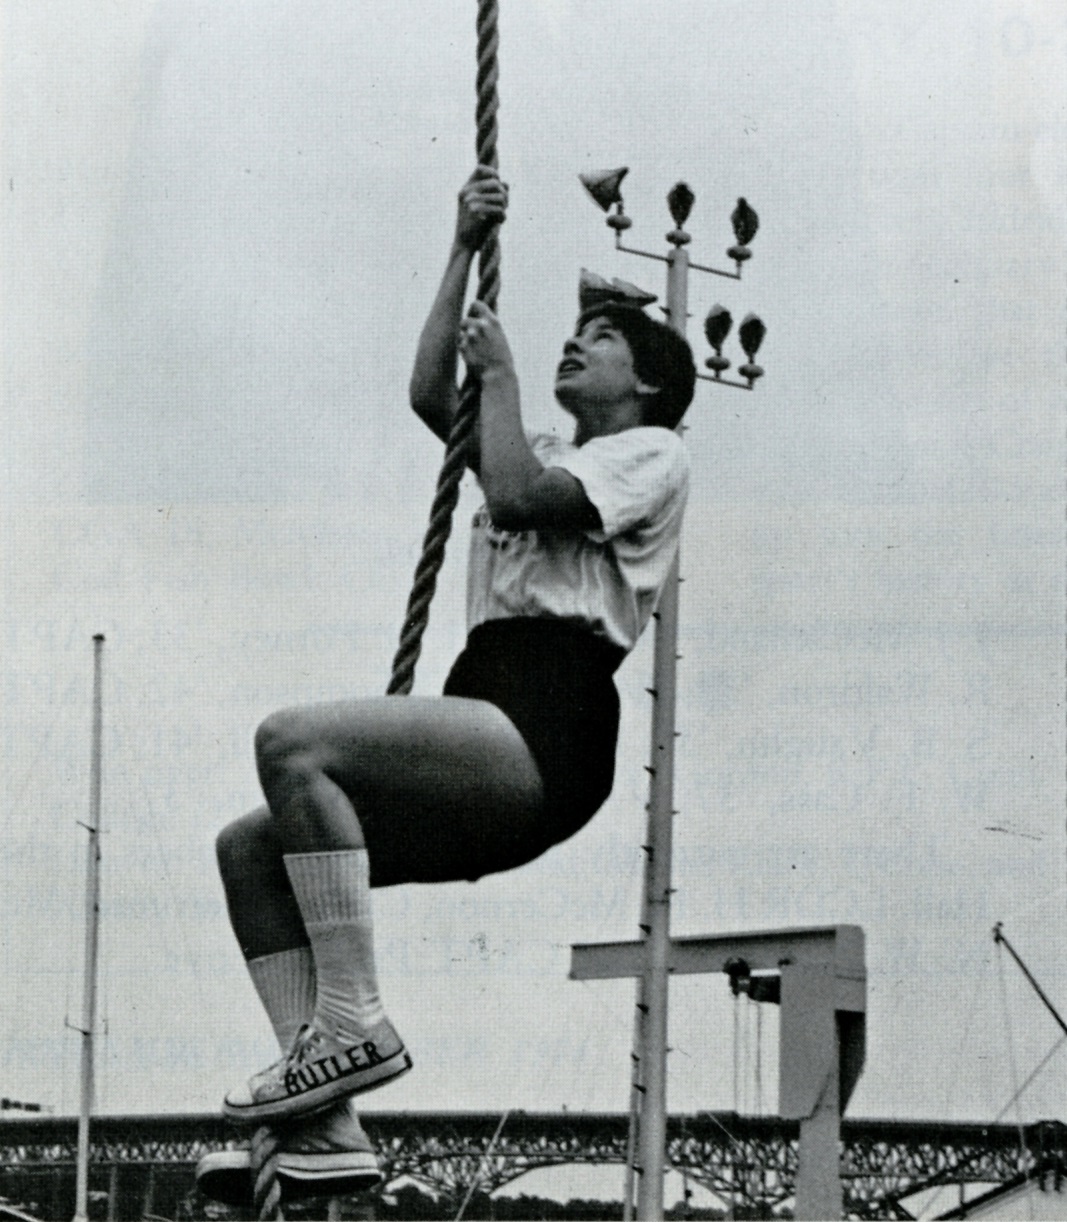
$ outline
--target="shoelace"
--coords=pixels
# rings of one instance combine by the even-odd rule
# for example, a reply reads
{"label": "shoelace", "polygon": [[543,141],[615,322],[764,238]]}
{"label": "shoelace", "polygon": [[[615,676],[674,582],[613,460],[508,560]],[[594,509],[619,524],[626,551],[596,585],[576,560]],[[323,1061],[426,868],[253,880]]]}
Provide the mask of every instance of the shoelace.
{"label": "shoelace", "polygon": [[310,1024],[304,1024],[297,1033],[292,1048],[283,1061],[288,1064],[306,1062],[309,1058],[309,1053],[313,1051],[316,1045],[321,1044],[324,1035]]}

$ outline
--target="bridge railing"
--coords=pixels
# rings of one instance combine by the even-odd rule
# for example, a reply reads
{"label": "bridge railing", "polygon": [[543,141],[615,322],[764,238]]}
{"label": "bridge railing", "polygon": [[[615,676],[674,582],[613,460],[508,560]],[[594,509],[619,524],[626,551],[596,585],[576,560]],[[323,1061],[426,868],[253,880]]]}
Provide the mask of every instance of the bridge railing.
{"label": "bridge railing", "polygon": [[[439,1195],[461,1198],[472,1185],[489,1194],[536,1168],[573,1164],[623,1164],[629,1119],[625,1114],[510,1112],[498,1136],[500,1113],[366,1112],[361,1119],[377,1148],[387,1186],[407,1177]],[[900,1206],[918,1191],[949,1184],[989,1185],[1002,1184],[1052,1158],[1067,1168],[1067,1125],[1047,1120],[1021,1130],[1013,1125],[852,1118],[842,1123],[842,1168],[847,1216],[861,1218],[908,1216]],[[138,1202],[136,1217],[159,1212],[173,1218],[199,1216],[191,1168],[209,1150],[240,1144],[241,1134],[215,1114],[102,1116],[93,1121],[90,1136],[94,1191]],[[705,1112],[669,1118],[667,1152],[669,1164],[726,1201],[763,1209],[788,1205],[793,1195],[798,1124],[775,1117]],[[77,1119],[51,1116],[16,1116],[0,1119],[0,1193],[11,1200],[35,1200],[41,1215],[69,1218],[67,1183],[72,1195]]]}

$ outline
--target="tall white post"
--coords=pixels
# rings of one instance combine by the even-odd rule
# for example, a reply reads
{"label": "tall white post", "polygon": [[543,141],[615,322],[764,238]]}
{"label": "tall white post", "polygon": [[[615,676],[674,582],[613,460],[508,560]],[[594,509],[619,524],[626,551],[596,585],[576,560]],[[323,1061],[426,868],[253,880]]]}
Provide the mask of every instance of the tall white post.
{"label": "tall white post", "polygon": [[[631,1089],[631,1123],[626,1155],[623,1219],[631,1222],[633,1215],[633,1181],[639,1175],[637,1215],[641,1221],[662,1219],[666,1153],[666,1078],[668,987],[671,942],[670,929],[673,798],[677,658],[679,564],[676,557],[657,608],[655,628],[650,796],[645,850],[647,854],[641,914],[641,964],[638,976]],[[675,228],[665,236],[672,249],[666,256],[622,244],[622,235],[633,223],[625,213],[620,186],[628,171],[627,166],[578,176],[598,207],[609,214],[605,222],[615,233],[615,250],[667,263],[667,310],[669,325],[684,338],[688,319],[688,276],[690,269],[739,280],[742,264],[752,255],[747,245],[758,231],[758,217],[742,198],[730,218],[738,244],[727,251],[737,270],[730,272],[690,262],[685,248],[692,239],[683,228],[695,198],[687,184],[678,181],[666,197]],[[731,364],[720,350],[732,323],[728,312],[720,306],[705,322],[705,331],[716,355],[705,362],[715,373],[695,376],[715,383],[750,390],[764,370],[752,363],[766,330],[757,316],[749,315],[738,330],[748,363],[739,370],[745,382],[721,377]]]}
{"label": "tall white post", "polygon": [[[643,1222],[662,1219],[666,1154],[666,1094],[672,857],[674,756],[676,732],[676,693],[679,590],[679,563],[676,557],[657,610],[654,652],[652,733],[645,894],[644,899],[646,967],[638,998],[643,1014],[643,1043],[640,1066],[643,1095],[638,1134],[638,1162],[639,1174],[637,1217]],[[688,257],[680,242],[668,257],[667,304],[669,324],[680,334],[686,334]]]}
{"label": "tall white post", "polygon": [[81,1082],[76,1171],[75,1211],[74,1222],[88,1222],[89,1127],[94,1091],[93,1035],[96,1017],[96,988],[100,899],[101,763],[102,717],[102,655],[105,638],[101,633],[94,636],[94,676],[92,706],[92,730],[89,821],[86,826],[89,834],[86,892],[86,910],[81,1031]]}

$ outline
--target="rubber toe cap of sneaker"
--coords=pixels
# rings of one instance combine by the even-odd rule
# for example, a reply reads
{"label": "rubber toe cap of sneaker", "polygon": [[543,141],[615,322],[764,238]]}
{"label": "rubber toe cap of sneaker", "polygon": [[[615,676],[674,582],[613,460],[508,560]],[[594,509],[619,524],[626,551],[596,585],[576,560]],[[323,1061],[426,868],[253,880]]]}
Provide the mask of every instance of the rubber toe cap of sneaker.
{"label": "rubber toe cap of sneaker", "polygon": [[224,1101],[224,1106],[229,1109],[241,1109],[250,1108],[255,1103],[249,1082],[241,1085],[230,1090],[226,1095]]}

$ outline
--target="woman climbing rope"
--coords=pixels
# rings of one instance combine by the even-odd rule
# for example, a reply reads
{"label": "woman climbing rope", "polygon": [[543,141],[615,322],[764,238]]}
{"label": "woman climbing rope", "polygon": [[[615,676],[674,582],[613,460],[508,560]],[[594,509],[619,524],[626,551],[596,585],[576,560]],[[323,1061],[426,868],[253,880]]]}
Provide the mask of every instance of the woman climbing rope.
{"label": "woman climbing rope", "polygon": [[[375,1172],[374,1153],[350,1105],[351,1096],[383,1085],[411,1067],[409,1055],[383,1009],[375,976],[369,890],[402,883],[470,880],[526,863],[573,834],[589,820],[611,791],[619,709],[612,675],[648,621],[675,554],[687,487],[686,455],[675,430],[693,395],[695,371],[686,340],[642,311],[649,296],[586,280],[576,330],[565,342],[555,378],[555,398],[574,421],[573,440],[524,432],[513,360],[500,322],[483,302],[462,308],[472,261],[487,237],[505,218],[508,191],[493,169],[481,165],[460,191],[455,235],[443,278],[418,344],[410,390],[413,409],[437,436],[447,438],[457,405],[457,355],[480,384],[480,414],[466,459],[484,491],[485,505],[474,517],[468,576],[468,639],[439,697],[390,696],[286,710],[268,717],[256,734],[256,759],[266,805],[227,827],[218,838],[218,859],[233,928],[282,1049],[281,1059],[226,1095],[224,1113],[235,1120],[279,1127],[278,1174],[294,1190],[333,1192]],[[240,1168],[242,1153],[208,1155],[198,1173],[202,1189],[218,1194],[219,1174]]]}

